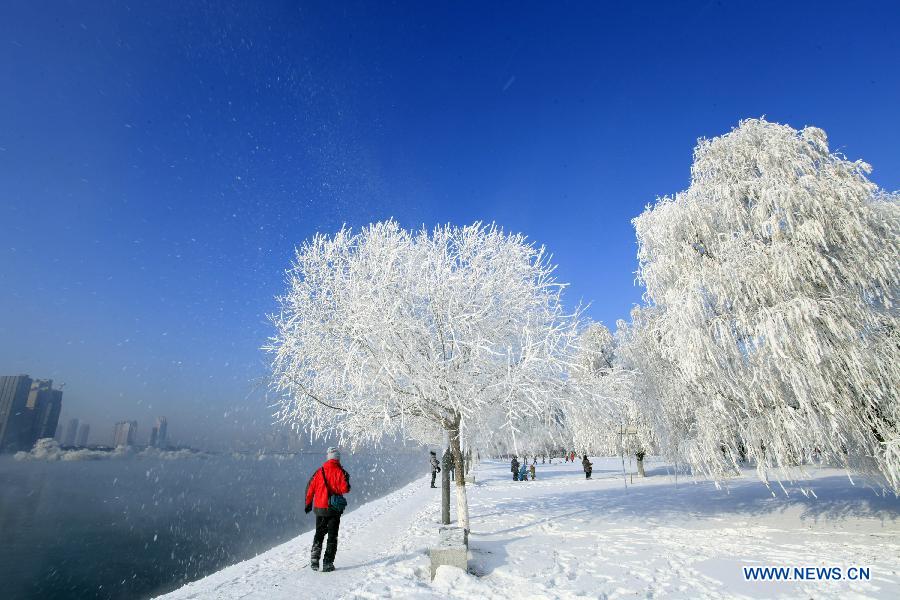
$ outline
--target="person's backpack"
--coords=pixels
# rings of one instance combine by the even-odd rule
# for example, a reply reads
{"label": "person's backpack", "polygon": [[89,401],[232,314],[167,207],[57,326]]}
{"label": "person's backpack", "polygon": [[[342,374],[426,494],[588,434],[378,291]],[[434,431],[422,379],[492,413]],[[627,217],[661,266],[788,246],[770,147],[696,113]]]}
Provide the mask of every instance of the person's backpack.
{"label": "person's backpack", "polygon": [[324,469],[322,466],[321,470],[323,477],[323,482],[329,497],[328,500],[329,508],[340,514],[343,513],[347,506],[347,501],[342,494],[332,494],[328,484]]}

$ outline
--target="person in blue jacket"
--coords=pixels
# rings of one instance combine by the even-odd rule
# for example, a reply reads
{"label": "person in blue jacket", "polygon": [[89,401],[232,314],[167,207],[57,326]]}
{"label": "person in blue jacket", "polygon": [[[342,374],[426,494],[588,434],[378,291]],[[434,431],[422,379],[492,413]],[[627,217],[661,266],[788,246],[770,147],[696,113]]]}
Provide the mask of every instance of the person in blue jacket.
{"label": "person in blue jacket", "polygon": [[519,480],[524,482],[527,478],[527,466],[523,460],[523,462],[519,470]]}

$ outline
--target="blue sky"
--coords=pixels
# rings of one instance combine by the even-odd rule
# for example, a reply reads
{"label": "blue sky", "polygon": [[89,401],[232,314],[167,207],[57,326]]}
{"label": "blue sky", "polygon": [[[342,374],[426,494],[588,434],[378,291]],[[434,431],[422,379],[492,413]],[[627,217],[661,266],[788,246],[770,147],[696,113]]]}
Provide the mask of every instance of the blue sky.
{"label": "blue sky", "polygon": [[589,316],[613,326],[641,297],[634,283],[635,243],[630,220],[658,196],[686,188],[695,139],[725,133],[742,118],[762,116],[797,127],[812,124],[827,130],[833,148],[873,164],[875,182],[888,189],[900,189],[900,7],[890,2],[788,4],[783,2],[479,3],[130,2],[121,3],[13,1],[0,7],[0,371],[65,381],[64,414],[91,421],[94,441],[108,441],[114,420],[137,418],[145,437],[156,414],[167,414],[173,438],[200,444],[236,439],[252,440],[268,426],[266,403],[253,380],[265,374],[265,357],[258,349],[271,332],[266,320],[295,246],[314,233],[394,217],[407,227],[491,220],[549,247],[572,302],[590,302]]}

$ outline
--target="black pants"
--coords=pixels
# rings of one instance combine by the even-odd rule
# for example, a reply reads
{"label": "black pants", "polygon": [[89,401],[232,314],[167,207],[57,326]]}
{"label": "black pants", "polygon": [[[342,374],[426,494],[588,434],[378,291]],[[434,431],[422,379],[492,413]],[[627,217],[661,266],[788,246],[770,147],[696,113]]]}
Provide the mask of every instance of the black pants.
{"label": "black pants", "polygon": [[327,532],[328,538],[324,556],[324,563],[329,564],[333,564],[337,548],[338,537],[341,514],[330,514],[325,516],[316,515],[316,526],[311,553],[311,558],[314,562],[319,560],[322,549],[322,545]]}
{"label": "black pants", "polygon": [[436,473],[437,475],[436,471],[432,471],[431,476],[431,487],[435,487]]}

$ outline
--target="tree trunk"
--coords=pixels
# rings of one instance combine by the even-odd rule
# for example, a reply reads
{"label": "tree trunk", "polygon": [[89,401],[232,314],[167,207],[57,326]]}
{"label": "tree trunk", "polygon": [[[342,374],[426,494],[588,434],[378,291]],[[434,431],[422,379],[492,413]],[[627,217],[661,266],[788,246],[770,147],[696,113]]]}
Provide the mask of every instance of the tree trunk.
{"label": "tree trunk", "polygon": [[442,514],[441,521],[443,525],[450,525],[450,478],[449,469],[450,465],[447,459],[449,453],[445,452],[442,458],[441,482],[442,494]]}
{"label": "tree trunk", "polygon": [[459,420],[458,416],[449,430],[452,455],[457,473],[456,482],[457,514],[458,525],[466,530],[469,530],[469,516],[465,483],[463,459],[461,451],[461,446],[459,426]]}

